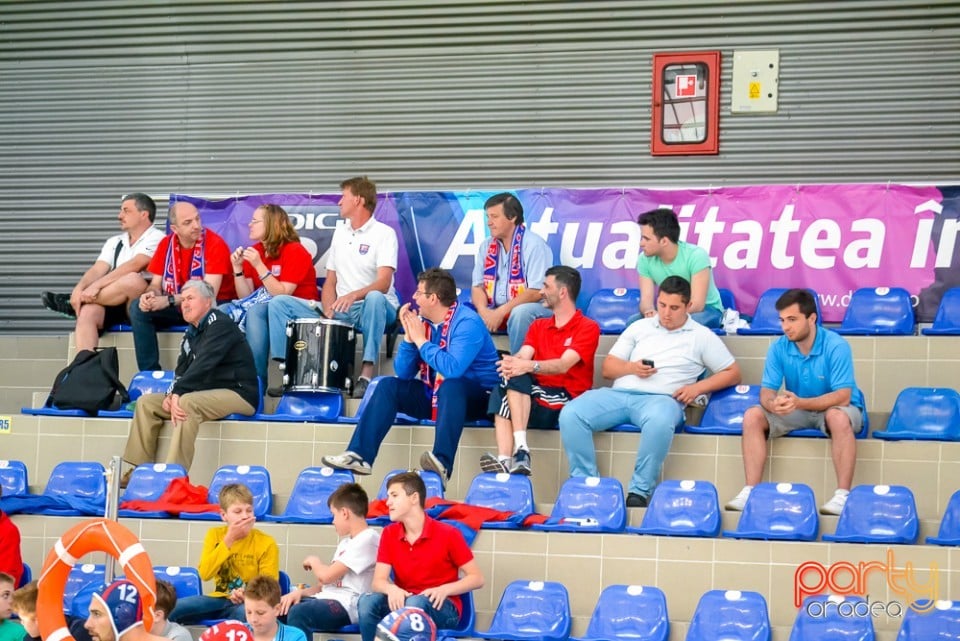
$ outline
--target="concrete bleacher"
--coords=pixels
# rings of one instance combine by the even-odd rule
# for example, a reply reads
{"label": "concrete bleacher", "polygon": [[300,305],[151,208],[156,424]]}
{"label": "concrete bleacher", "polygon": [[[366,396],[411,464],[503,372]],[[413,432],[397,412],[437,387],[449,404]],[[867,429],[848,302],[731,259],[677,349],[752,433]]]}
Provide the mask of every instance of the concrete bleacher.
{"label": "concrete bleacher", "polygon": [[[473,547],[488,584],[476,594],[478,629],[486,629],[505,586],[515,579],[557,580],[569,588],[574,618],[573,634],[582,634],[601,589],[615,583],[656,585],[666,593],[674,641],[683,639],[699,597],[709,589],[756,590],[767,598],[776,641],[786,641],[794,616],[794,574],[799,563],[886,562],[891,549],[898,569],[911,562],[920,581],[928,581],[935,564],[941,598],[960,599],[960,549],[924,545],[900,546],[772,542],[637,536],[628,534],[582,534],[482,530]],[[25,390],[45,393],[54,374],[66,364],[73,345],[64,339],[6,339],[13,347],[3,350],[3,412],[12,414],[10,434],[0,434],[0,458],[23,459],[29,468],[31,492],[40,492],[55,463],[65,460],[106,460],[123,451],[129,420],[35,417],[16,414]],[[216,467],[227,463],[261,464],[270,469],[275,496],[274,513],[282,511],[299,470],[319,464],[321,455],[343,451],[354,427],[343,425],[221,421],[202,426],[191,476],[194,483],[208,483]],[[851,338],[858,380],[867,398],[872,430],[883,428],[897,393],[906,385],[955,386],[960,377],[960,341],[938,337]],[[950,495],[960,487],[960,443],[866,441],[859,441],[855,483],[905,484],[914,491],[921,521],[921,540],[935,533]],[[739,437],[679,434],[664,466],[664,478],[704,479],[716,484],[723,502],[735,494],[743,484]],[[835,484],[828,441],[817,439],[781,439],[774,442],[765,480],[808,482],[822,503],[832,492]],[[208,523],[171,520],[122,519],[142,540],[155,564],[197,564]],[[330,558],[337,542],[332,526],[261,524],[281,545],[281,565],[296,583],[310,580],[299,564],[308,553]],[[547,514],[568,469],[557,431],[531,431],[537,510]],[[371,476],[358,479],[374,495],[386,471],[416,466],[421,452],[432,444],[432,428],[395,426],[385,442]],[[25,560],[36,569],[56,540],[77,519],[33,516],[14,516],[22,532]],[[447,497],[461,500],[478,468],[478,455],[494,446],[490,428],[467,428],[464,433]],[[601,473],[626,481],[632,471],[638,434],[606,432],[595,437]],[[770,338],[729,336],[723,339],[740,362],[745,382],[758,383]],[[130,334],[107,335],[103,343],[121,348],[121,377],[128,381],[135,369]],[[881,571],[867,576],[870,601],[906,600],[889,587]],[[881,641],[893,641],[901,619],[883,616],[873,619]],[[161,341],[164,365],[172,366],[179,336],[166,334]],[[821,533],[833,533],[837,518],[821,516]],[[615,337],[603,337],[597,361],[598,366]],[[734,529],[738,514],[724,513],[723,529]],[[638,525],[644,510],[631,509],[630,524]],[[168,443],[165,429],[161,454]]]}

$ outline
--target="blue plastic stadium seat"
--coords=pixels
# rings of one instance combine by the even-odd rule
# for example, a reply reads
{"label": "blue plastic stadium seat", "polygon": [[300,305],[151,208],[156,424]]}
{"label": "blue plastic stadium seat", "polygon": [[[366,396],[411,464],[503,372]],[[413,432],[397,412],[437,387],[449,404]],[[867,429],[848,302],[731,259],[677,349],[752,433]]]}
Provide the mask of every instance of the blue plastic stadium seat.
{"label": "blue plastic stadium seat", "polygon": [[604,589],[599,598],[592,615],[585,636],[570,638],[574,641],[617,641],[625,639],[637,641],[665,641],[669,638],[670,626],[665,595],[661,590],[653,586],[625,585],[611,585]]}
{"label": "blue plastic stadium seat", "polygon": [[711,396],[698,426],[685,425],[684,432],[698,434],[729,435],[740,435],[742,432],[743,414],[751,406],[759,404],[760,390],[760,385],[737,385],[714,392]]}
{"label": "blue plastic stadium seat", "polygon": [[58,463],[52,471],[42,495],[63,499],[79,498],[99,506],[98,512],[67,508],[47,508],[30,512],[48,516],[102,516],[106,503],[105,468],[98,462],[82,462],[71,461]]}
{"label": "blue plastic stadium seat", "polygon": [[30,583],[32,579],[32,570],[28,563],[23,563],[22,566],[23,569],[21,575],[20,580],[16,588],[22,587],[28,583]]}
{"label": "blue plastic stadium seat", "polygon": [[862,543],[911,544],[915,542],[919,533],[919,522],[913,493],[906,486],[860,485],[852,489],[839,519],[836,532],[832,535],[823,534],[823,541]]}
{"label": "blue plastic stadium seat", "polygon": [[854,291],[842,322],[836,332],[846,335],[914,335],[914,312],[909,292],[905,289],[897,287],[891,288],[879,287],[877,288],[861,288]]}
{"label": "blue plastic stadium seat", "polygon": [[[103,585],[105,578],[105,565],[88,563],[75,565],[69,572],[63,594],[63,608],[65,613],[78,612],[78,616],[87,617],[89,613],[89,602],[95,589]],[[92,584],[93,588],[83,589]],[[77,599],[78,603],[74,604]]]}
{"label": "blue plastic stadium seat", "polygon": [[[126,489],[120,497],[120,504],[134,500],[157,501],[174,479],[188,476],[186,470],[178,464],[170,464],[156,463],[154,464],[144,464],[136,467],[131,475]],[[144,518],[170,518],[172,514],[162,511],[141,511],[126,509],[119,509],[117,515],[121,517]]]}
{"label": "blue plastic stadium seat", "polygon": [[[168,371],[158,370],[156,371],[142,371],[135,374],[127,388],[131,402],[134,402],[144,394],[157,393],[165,393],[172,383],[174,376],[174,371]],[[116,410],[102,410],[98,413],[98,417],[107,418],[132,418],[133,410],[123,407]]]}
{"label": "blue plastic stadium seat", "polygon": [[480,473],[473,479],[463,502],[468,504],[516,514],[516,518],[508,521],[486,522],[481,526],[485,529],[517,529],[523,519],[535,511],[535,505],[531,480],[527,475],[500,473]]}
{"label": "blue plastic stadium seat", "polygon": [[17,460],[0,460],[0,486],[3,496],[10,496],[25,495],[29,494],[28,472],[24,462]]}
{"label": "blue plastic stadium seat", "polygon": [[344,404],[342,394],[327,392],[290,392],[283,395],[278,404],[274,413],[259,412],[252,418],[256,420],[282,422],[311,422],[324,423],[337,422],[343,411]]}
{"label": "blue plastic stadium seat", "polygon": [[538,530],[576,532],[624,532],[626,525],[626,510],[622,485],[617,479],[605,477],[571,477],[564,482],[560,490],[551,515],[545,523],[532,526]]}
{"label": "blue plastic stadium seat", "polygon": [[675,536],[716,537],[721,527],[721,518],[717,491],[714,485],[708,481],[680,480],[665,480],[657,486],[652,495],[640,526],[635,528],[628,528],[628,532],[650,535]]}
{"label": "blue plastic stadium seat", "polygon": [[[207,502],[217,504],[220,491],[225,485],[237,483],[245,485],[252,492],[254,502],[253,506],[255,516],[259,521],[272,511],[272,491],[269,471],[264,466],[226,465],[219,468],[215,473],[209,486]],[[220,513],[181,513],[180,518],[188,520],[220,520]]]}
{"label": "blue plastic stadium seat", "polygon": [[960,546],[960,490],[957,490],[951,497],[945,510],[939,529],[938,535],[934,537],[927,537],[925,541],[929,544],[952,546]]}
{"label": "blue plastic stadium seat", "polygon": [[739,311],[737,305],[735,297],[733,293],[730,289],[722,288],[718,288],[718,290],[724,310],[729,309]]}
{"label": "blue plastic stadium seat", "polygon": [[923,611],[919,612],[907,607],[896,641],[960,641],[960,601],[943,600],[934,602],[929,610],[926,609],[930,601],[918,602],[917,606]]}
{"label": "blue plastic stadium seat", "polygon": [[953,288],[946,291],[943,295],[936,315],[932,326],[921,330],[921,334],[934,336],[941,335],[960,335],[960,288]]}
{"label": "blue plastic stadium seat", "polygon": [[354,474],[347,470],[337,470],[325,467],[309,467],[302,470],[297,479],[283,513],[277,516],[267,514],[263,520],[270,522],[328,524],[333,522],[333,515],[328,505],[328,498],[341,485],[354,482]]}
{"label": "blue plastic stadium seat", "polygon": [[909,387],[899,392],[885,430],[873,432],[873,437],[889,440],[927,440],[960,441],[960,395],[957,391],[947,388],[935,388]]}
{"label": "blue plastic stadium seat", "polygon": [[[765,291],[758,300],[755,313],[751,321],[751,328],[738,328],[737,333],[743,335],[779,335],[783,333],[780,325],[779,314],[775,306],[776,302],[783,293],[789,290],[786,288],[772,288]],[[819,297],[811,288],[817,307],[817,324],[822,324],[822,317]]]}
{"label": "blue plastic stadium seat", "polygon": [[564,641],[569,638],[571,626],[571,617],[568,591],[562,584],[554,582],[521,581],[511,582],[506,588],[494,613],[490,628],[486,632],[476,631],[473,635],[482,638],[509,641]]}
{"label": "blue plastic stadium seat", "polygon": [[[354,424],[358,423],[365,410],[369,403],[374,391],[381,380],[387,377],[381,376],[377,376],[370,381],[364,395],[359,404],[356,412],[354,416],[340,416],[336,421],[340,423]],[[398,413],[394,421],[395,425],[411,425],[420,423],[419,419],[413,417],[402,413]]]}
{"label": "blue plastic stadium seat", "polygon": [[722,536],[746,539],[816,541],[819,531],[818,508],[813,490],[806,484],[776,483],[759,483],[751,492],[741,515],[735,531],[724,531]]}
{"label": "blue plastic stadium seat", "polygon": [[872,619],[865,601],[859,597],[852,596],[842,597],[831,595],[817,595],[806,598],[796,616],[788,641],[875,641],[875,636]]}
{"label": "blue plastic stadium seat", "polygon": [[712,590],[705,593],[700,599],[692,617],[686,641],[712,641],[716,640],[735,641],[768,641],[772,638],[766,600],[758,592],[729,590]]}
{"label": "blue plastic stadium seat", "polygon": [[640,289],[616,288],[614,289],[599,289],[592,295],[586,308],[585,315],[598,323],[602,334],[618,334],[623,332],[630,317],[639,313],[640,299]]}
{"label": "blue plastic stadium seat", "polygon": [[153,570],[157,580],[165,580],[173,585],[178,599],[202,594],[202,583],[197,569],[189,566],[154,566]]}
{"label": "blue plastic stadium seat", "polygon": [[472,637],[474,635],[475,617],[475,608],[472,591],[461,594],[461,612],[459,621],[456,628],[437,630],[437,641],[443,641],[447,639]]}

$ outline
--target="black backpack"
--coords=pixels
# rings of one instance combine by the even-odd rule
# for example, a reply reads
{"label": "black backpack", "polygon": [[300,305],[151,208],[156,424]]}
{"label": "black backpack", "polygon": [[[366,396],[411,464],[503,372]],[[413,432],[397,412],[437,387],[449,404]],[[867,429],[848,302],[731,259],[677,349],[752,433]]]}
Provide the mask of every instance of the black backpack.
{"label": "black backpack", "polygon": [[99,410],[114,410],[129,402],[129,396],[126,388],[119,379],[118,353],[115,346],[94,351],[84,350],[77,353],[73,361],[56,376],[50,393],[44,406],[60,409],[79,409],[94,417]]}

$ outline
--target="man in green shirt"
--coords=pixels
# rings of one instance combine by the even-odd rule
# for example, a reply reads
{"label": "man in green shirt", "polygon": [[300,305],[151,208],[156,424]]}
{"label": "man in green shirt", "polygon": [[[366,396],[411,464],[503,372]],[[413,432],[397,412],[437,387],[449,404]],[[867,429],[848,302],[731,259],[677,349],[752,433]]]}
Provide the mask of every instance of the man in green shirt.
{"label": "man in green shirt", "polygon": [[[641,245],[642,253],[638,259],[637,268],[641,293],[640,314],[643,318],[656,315],[655,302],[655,288],[668,276],[678,276],[691,283],[689,314],[695,321],[709,328],[721,328],[723,310],[720,295],[713,278],[710,257],[702,247],[679,240],[680,230],[679,222],[674,212],[668,209],[656,209],[643,214],[637,219],[641,229]],[[633,317],[630,322],[640,317]]]}

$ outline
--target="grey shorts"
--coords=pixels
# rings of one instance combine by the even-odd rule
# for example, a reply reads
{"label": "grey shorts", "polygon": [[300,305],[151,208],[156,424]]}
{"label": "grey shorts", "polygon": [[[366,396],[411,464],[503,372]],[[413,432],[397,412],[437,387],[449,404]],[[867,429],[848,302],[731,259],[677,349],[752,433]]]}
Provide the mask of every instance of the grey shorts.
{"label": "grey shorts", "polygon": [[[816,428],[829,437],[825,421],[825,412],[798,410],[785,415],[773,414],[761,406],[757,405],[767,419],[769,426],[769,438],[777,438],[795,430],[809,428]],[[860,409],[855,406],[848,405],[846,406],[835,406],[829,409],[838,409],[848,416],[854,434],[860,433],[863,423],[863,417]]]}

